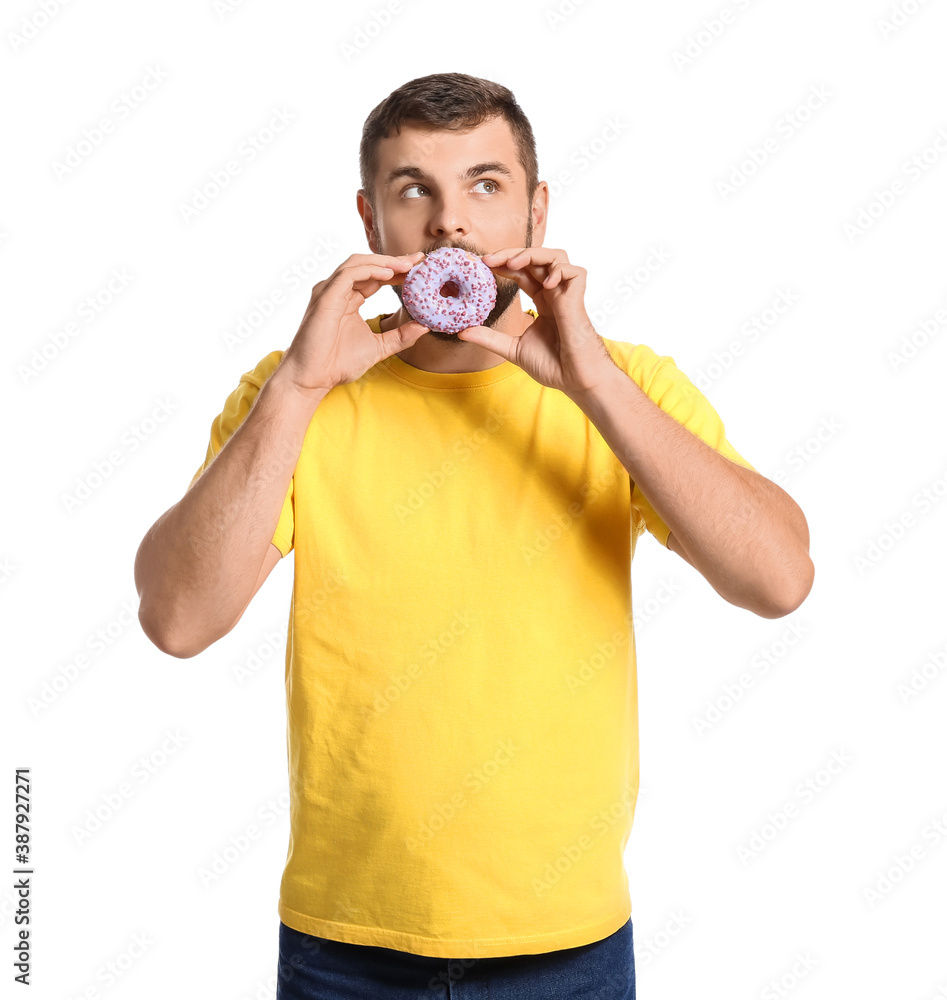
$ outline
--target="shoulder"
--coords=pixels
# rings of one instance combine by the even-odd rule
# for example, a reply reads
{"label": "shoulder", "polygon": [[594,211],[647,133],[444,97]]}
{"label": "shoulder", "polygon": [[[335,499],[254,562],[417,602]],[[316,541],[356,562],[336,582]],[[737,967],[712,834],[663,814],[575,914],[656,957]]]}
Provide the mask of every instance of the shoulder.
{"label": "shoulder", "polygon": [[242,374],[240,378],[240,383],[246,383],[259,389],[273,373],[279,364],[285,352],[281,350],[274,350],[261,359],[253,369]]}
{"label": "shoulder", "polygon": [[647,345],[609,339],[603,337],[602,339],[616,364],[627,374],[647,393],[655,380],[679,371],[673,358],[669,356],[660,355]]}
{"label": "shoulder", "polygon": [[[240,378],[240,387],[246,389],[247,387],[260,389],[277,368],[285,353],[285,350],[274,350],[261,359],[253,369],[242,374]],[[365,320],[372,332],[381,333],[380,324],[390,313],[383,313]]]}

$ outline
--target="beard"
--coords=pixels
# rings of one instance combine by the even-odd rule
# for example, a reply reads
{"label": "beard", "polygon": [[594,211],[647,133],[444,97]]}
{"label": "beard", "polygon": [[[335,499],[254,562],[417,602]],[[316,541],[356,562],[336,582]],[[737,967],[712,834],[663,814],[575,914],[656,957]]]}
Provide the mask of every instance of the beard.
{"label": "beard", "polygon": [[[497,322],[510,306],[520,290],[514,279],[495,275],[497,287],[496,303],[481,325],[490,328],[495,328]],[[464,240],[457,241],[442,241],[425,248],[426,255],[442,247],[457,247],[481,257],[489,251]],[[428,335],[442,342],[466,343],[453,334],[431,329]],[[527,223],[527,228],[523,247],[531,247],[533,227],[530,214]],[[404,304],[401,285],[392,285],[394,289],[403,308]],[[376,234],[379,254],[386,254],[381,238]],[[405,307],[405,313],[410,314]]]}

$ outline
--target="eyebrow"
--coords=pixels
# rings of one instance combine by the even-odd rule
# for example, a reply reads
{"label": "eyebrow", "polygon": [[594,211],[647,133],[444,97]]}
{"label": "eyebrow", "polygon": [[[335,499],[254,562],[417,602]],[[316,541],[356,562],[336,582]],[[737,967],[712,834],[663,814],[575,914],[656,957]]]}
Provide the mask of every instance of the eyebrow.
{"label": "eyebrow", "polygon": [[[458,180],[468,180],[486,173],[496,173],[504,175],[510,180],[514,180],[514,176],[511,170],[504,164],[498,161],[489,161],[472,166],[458,175]],[[408,165],[403,165],[392,169],[387,175],[384,183],[386,188],[401,178],[410,178],[414,180],[425,182],[431,180],[419,167]]]}

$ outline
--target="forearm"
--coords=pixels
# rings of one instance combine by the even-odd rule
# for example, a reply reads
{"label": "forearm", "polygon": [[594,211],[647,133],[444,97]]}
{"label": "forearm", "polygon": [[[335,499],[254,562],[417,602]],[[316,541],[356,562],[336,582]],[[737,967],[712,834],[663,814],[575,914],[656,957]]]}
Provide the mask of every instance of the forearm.
{"label": "forearm", "polygon": [[592,421],[692,563],[727,601],[766,617],[778,617],[797,607],[811,588],[813,569],[808,553],[809,533],[804,515],[793,499],[771,481],[725,458],[655,404],[637,384],[617,367],[597,388],[570,396]]}
{"label": "forearm", "polygon": [[324,394],[305,398],[281,379],[278,368],[260,391],[247,416],[185,496],[157,520],[142,541],[135,560],[135,581],[140,597],[139,618],[146,635],[162,649],[177,656],[193,656],[232,629],[252,597],[310,421]]}

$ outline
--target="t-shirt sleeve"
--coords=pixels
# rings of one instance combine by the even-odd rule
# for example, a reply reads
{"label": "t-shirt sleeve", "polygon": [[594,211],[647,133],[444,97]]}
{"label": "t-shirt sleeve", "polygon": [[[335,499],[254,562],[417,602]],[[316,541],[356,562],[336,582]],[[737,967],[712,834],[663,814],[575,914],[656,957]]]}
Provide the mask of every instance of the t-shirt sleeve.
{"label": "t-shirt sleeve", "polygon": [[[649,348],[637,344],[629,352],[612,352],[616,361],[637,383],[649,398],[701,440],[728,459],[755,472],[759,471],[737,451],[727,439],[723,422],[711,403],[669,356],[659,356]],[[634,535],[638,536],[646,529],[666,547],[671,530],[656,513],[647,498],[636,485],[632,483],[631,503]]]}
{"label": "t-shirt sleeve", "polygon": [[[282,352],[273,352],[252,371],[244,374],[241,378],[236,389],[227,397],[221,411],[211,424],[209,442],[204,462],[193,476],[188,487],[189,490],[208,467],[246,417],[267,377],[271,374],[279,360]],[[272,540],[284,558],[294,546],[294,476],[289,483],[278,522]]]}

